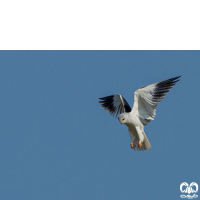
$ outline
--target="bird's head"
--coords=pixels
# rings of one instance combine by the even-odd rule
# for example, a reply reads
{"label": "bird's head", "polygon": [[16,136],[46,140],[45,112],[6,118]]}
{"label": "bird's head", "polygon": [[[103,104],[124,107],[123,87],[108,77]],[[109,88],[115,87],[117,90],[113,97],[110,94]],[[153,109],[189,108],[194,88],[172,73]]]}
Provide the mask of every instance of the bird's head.
{"label": "bird's head", "polygon": [[125,113],[123,113],[119,115],[118,120],[119,120],[121,124],[125,124],[127,120],[127,114]]}

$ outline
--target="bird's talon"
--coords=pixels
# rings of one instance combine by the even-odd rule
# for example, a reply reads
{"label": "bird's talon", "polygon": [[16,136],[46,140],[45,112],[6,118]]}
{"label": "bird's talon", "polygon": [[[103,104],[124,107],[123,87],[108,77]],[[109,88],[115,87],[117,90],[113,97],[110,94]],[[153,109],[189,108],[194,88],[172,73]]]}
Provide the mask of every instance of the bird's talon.
{"label": "bird's talon", "polygon": [[142,145],[141,141],[139,141],[138,146],[139,148],[143,146]]}
{"label": "bird's talon", "polygon": [[134,148],[136,146],[132,141],[130,144],[131,148]]}

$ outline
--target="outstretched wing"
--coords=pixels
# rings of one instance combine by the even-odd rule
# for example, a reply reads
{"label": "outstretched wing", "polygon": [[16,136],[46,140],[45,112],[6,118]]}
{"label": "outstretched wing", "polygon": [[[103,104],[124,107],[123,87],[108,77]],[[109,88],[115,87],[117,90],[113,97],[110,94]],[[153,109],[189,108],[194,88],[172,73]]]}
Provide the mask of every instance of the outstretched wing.
{"label": "outstretched wing", "polygon": [[154,118],[156,114],[156,107],[165,96],[165,95],[179,80],[180,76],[173,78],[146,86],[139,89],[134,93],[134,103],[132,111],[140,118],[141,122],[145,125],[151,121],[149,120],[154,120]]}
{"label": "outstretched wing", "polygon": [[101,98],[99,98],[100,100],[99,102],[103,108],[109,112],[110,112],[114,117],[115,113],[117,118],[117,115],[125,112],[131,112],[131,109],[129,105],[125,99],[124,99],[122,95],[118,94],[115,94],[113,95]]}

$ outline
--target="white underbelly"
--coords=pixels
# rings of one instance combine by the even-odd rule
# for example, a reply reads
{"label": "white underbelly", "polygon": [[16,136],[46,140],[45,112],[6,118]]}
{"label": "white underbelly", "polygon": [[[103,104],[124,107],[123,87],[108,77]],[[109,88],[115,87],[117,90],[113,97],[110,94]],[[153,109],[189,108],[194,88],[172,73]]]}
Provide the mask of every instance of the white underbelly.
{"label": "white underbelly", "polygon": [[125,124],[132,130],[133,129],[135,129],[135,127],[141,127],[141,123],[139,119],[136,115],[132,115],[130,119],[131,119],[129,123]]}

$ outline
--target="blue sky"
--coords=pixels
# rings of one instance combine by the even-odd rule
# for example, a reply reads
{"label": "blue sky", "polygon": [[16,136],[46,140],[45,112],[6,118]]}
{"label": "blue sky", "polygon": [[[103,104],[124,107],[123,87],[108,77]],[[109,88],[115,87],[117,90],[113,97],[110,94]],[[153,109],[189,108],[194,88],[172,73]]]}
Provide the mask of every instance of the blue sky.
{"label": "blue sky", "polygon": [[[180,199],[180,183],[185,182],[195,182],[200,184],[200,167],[199,154],[200,150],[199,117],[200,109],[199,102],[200,96],[199,92],[200,56],[200,51],[0,51],[0,90],[1,94],[0,119],[0,197],[5,200],[9,199],[32,200],[38,199],[45,200],[87,199],[98,200],[106,199],[110,200],[133,199]],[[127,127],[101,108],[97,98],[117,93],[122,94],[132,108],[134,92],[140,87],[174,77],[182,74],[181,79],[158,105],[156,119],[144,128],[152,147],[149,151],[135,152],[130,147],[130,140]]]}

